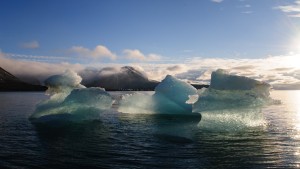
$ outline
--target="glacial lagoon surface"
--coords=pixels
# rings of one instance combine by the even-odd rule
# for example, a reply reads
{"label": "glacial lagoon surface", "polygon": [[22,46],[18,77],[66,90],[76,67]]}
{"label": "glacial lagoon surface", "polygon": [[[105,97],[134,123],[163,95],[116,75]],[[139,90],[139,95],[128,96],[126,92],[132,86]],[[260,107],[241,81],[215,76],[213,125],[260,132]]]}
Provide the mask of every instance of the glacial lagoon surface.
{"label": "glacial lagoon surface", "polygon": [[[281,100],[281,104],[272,105],[259,108],[259,115],[253,119],[248,117],[249,110],[233,110],[215,112],[203,112],[201,121],[192,117],[177,115],[164,115],[131,113],[121,113],[117,111],[119,101],[113,104],[112,109],[100,113],[98,120],[78,122],[74,123],[32,124],[28,117],[34,112],[36,104],[48,98],[43,92],[0,92],[0,168],[107,168],[300,168],[300,91],[279,91],[273,90],[270,95],[274,99]],[[131,92],[109,92],[116,100]],[[146,95],[152,92],[141,92]]]}

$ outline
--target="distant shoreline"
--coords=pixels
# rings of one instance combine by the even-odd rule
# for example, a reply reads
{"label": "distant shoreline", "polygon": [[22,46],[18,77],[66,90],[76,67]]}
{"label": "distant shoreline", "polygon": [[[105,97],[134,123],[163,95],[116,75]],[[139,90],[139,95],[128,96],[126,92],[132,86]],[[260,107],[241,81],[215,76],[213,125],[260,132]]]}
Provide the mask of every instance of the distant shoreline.
{"label": "distant shoreline", "polygon": [[[43,92],[47,90],[47,87],[43,86],[34,86],[37,88],[21,88],[11,87],[5,86],[4,89],[1,85],[0,88],[0,92]],[[154,91],[155,88],[147,89],[111,89],[107,88],[104,90],[109,91]],[[192,84],[196,89],[207,88],[210,86],[208,85],[202,85]]]}

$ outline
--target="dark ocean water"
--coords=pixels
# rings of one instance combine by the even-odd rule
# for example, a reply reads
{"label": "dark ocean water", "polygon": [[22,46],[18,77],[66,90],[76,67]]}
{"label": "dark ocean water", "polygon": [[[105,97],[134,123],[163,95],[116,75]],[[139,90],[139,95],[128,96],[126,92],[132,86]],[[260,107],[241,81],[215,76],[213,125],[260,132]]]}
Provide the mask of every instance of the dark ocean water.
{"label": "dark ocean water", "polygon": [[[28,118],[34,110],[36,104],[47,97],[42,93],[0,93],[0,168],[103,168],[300,168],[300,91],[273,91],[272,96],[282,100],[283,104],[263,108],[262,112],[266,123],[262,126],[247,127],[239,128],[235,130],[218,127],[215,123],[208,128],[202,128],[195,119],[180,117],[169,117],[152,115],[124,114],[112,110],[108,112],[102,113],[100,120],[80,123],[70,123],[58,126],[36,125],[31,124]],[[203,117],[200,123],[208,124]],[[117,92],[112,94],[116,96],[124,93]]]}

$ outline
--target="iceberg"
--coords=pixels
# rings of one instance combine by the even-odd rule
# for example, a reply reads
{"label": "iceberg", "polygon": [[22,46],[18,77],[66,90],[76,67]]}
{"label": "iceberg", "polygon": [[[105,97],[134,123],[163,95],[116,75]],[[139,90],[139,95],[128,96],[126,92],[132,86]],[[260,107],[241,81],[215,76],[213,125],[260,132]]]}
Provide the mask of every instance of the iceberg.
{"label": "iceberg", "polygon": [[147,94],[143,93],[135,93],[131,94],[128,94],[123,96],[119,102],[119,104],[118,111],[123,113],[134,114],[151,114],[155,113],[155,109],[156,103],[152,96],[152,95]]}
{"label": "iceberg", "polygon": [[185,103],[189,100],[191,95],[197,95],[197,90],[193,86],[170,75],[167,75],[164,80],[155,87],[155,94],[151,95],[136,93],[132,95],[128,95],[123,98],[120,102],[120,106],[118,110],[124,113],[139,113],[156,114],[154,113],[163,114],[192,114],[192,104]]}
{"label": "iceberg", "polygon": [[189,96],[197,94],[197,89],[195,88],[191,85],[174,77],[170,75],[167,75],[162,81],[161,83],[160,83],[156,86],[154,95],[152,96],[156,103],[155,110],[157,112],[167,114],[179,114],[192,113],[192,104],[185,103],[191,98]]}
{"label": "iceberg", "polygon": [[45,85],[48,87],[47,94],[53,95],[59,93],[63,93],[68,94],[75,88],[84,88],[86,87],[80,84],[80,83],[82,80],[82,78],[74,72],[70,70],[66,70],[63,74],[50,76],[49,78],[45,80]]}
{"label": "iceberg", "polygon": [[[211,83],[209,88],[204,88],[200,90],[196,90],[193,86],[168,74],[155,88],[154,93],[144,92],[146,93],[136,93],[123,95],[120,99],[116,98],[119,107],[116,107],[118,112],[134,114],[151,114],[172,122],[184,119],[185,121],[199,122],[202,116],[202,122],[198,124],[207,128],[218,128],[222,129],[226,128],[230,128],[234,129],[247,126],[259,126],[265,124],[261,110],[262,106],[270,104],[275,104],[280,102],[272,99],[270,96],[270,85],[266,83],[242,76],[232,75],[221,69],[214,71],[211,75]],[[80,84],[82,79],[75,72],[67,71],[65,73],[49,77],[45,82],[48,87],[46,93],[50,95],[50,98],[38,104],[34,112],[30,117],[31,122],[37,122],[70,121],[74,122],[99,119],[102,112],[113,109],[112,106],[115,101],[110,94],[105,91],[105,89],[96,87],[88,88]]]}
{"label": "iceberg", "polygon": [[104,89],[95,87],[93,88],[86,88],[80,84],[82,78],[74,72],[70,71],[66,71],[63,75],[55,75],[48,78],[45,83],[48,87],[46,93],[51,95],[49,99],[41,102],[36,107],[34,113],[30,116],[30,120],[33,122],[39,123],[57,121],[77,121],[92,120],[99,119],[100,113],[111,108],[113,101],[109,93],[107,93]]}
{"label": "iceberg", "polygon": [[258,81],[247,77],[228,74],[225,70],[219,69],[211,74],[211,83],[209,88],[200,90],[198,92],[199,97],[197,102],[193,106],[193,112],[200,112],[210,110],[219,110],[241,108],[253,108],[265,105],[277,102],[270,98],[270,90],[271,86],[267,83]]}
{"label": "iceberg", "polygon": [[222,90],[227,90],[234,91],[232,90],[246,91],[253,90],[256,94],[257,96],[267,98],[265,97],[269,97],[270,93],[269,92],[271,87],[272,86],[267,83],[263,82],[253,79],[243,76],[232,75],[230,74],[226,71],[222,69],[219,69],[211,73],[211,81],[209,89]]}
{"label": "iceberg", "polygon": [[202,117],[202,121],[199,125],[205,128],[234,129],[252,126],[263,126],[265,123],[261,110],[262,106],[270,104],[276,104],[280,101],[273,100],[270,96],[270,90],[271,86],[269,84],[246,77],[242,76],[232,75],[221,69],[216,70],[218,71],[212,72],[211,77],[211,83],[209,88],[200,90],[198,92],[198,100],[194,103],[193,108],[193,112],[201,113]]}

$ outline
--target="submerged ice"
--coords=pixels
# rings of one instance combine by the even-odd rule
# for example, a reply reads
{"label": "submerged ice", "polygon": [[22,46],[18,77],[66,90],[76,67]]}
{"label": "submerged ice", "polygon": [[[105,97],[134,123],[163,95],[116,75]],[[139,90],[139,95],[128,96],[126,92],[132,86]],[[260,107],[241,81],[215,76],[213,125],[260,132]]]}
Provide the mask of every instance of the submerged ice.
{"label": "submerged ice", "polygon": [[74,72],[70,71],[66,71],[63,75],[55,75],[48,78],[45,82],[48,88],[47,93],[50,94],[50,98],[38,104],[35,111],[29,118],[34,122],[46,122],[55,120],[70,121],[77,121],[99,119],[99,113],[106,110],[110,108],[113,102],[111,97],[104,89],[100,88],[86,88],[80,84],[82,78]]}
{"label": "submerged ice", "polygon": [[141,94],[137,93],[132,95],[128,95],[123,98],[120,103],[119,111],[126,113],[150,113],[171,114],[183,114],[192,113],[192,105],[185,102],[189,100],[189,96],[197,94],[197,90],[189,84],[183,81],[177,79],[171,75],[167,75],[163,81],[156,86],[154,95]]}

